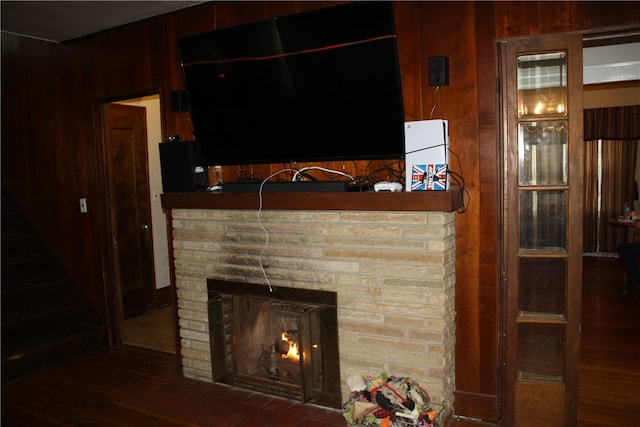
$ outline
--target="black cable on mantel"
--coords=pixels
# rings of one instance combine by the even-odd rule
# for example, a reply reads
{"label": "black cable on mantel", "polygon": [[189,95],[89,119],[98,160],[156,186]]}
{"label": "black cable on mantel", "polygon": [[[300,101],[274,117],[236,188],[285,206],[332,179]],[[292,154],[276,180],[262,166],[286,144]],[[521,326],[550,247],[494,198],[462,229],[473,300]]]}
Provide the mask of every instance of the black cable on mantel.
{"label": "black cable on mantel", "polygon": [[459,204],[460,207],[456,209],[456,213],[465,213],[468,208],[468,203],[470,203],[470,196],[466,188],[460,160],[458,155],[453,151],[449,148],[449,152],[454,155],[457,161],[460,173],[455,172],[449,168],[448,168],[447,172],[451,178],[454,182],[456,186],[460,188],[460,192],[459,197],[460,197]]}

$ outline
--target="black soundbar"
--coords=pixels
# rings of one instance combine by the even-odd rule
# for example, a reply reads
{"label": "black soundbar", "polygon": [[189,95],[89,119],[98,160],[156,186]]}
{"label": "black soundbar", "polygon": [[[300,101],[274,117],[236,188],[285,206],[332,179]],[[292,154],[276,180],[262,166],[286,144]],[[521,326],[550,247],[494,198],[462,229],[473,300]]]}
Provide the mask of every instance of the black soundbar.
{"label": "black soundbar", "polygon": [[[302,181],[298,182],[280,181],[269,181],[262,185],[262,193],[311,192],[343,192],[352,191],[349,187],[349,181]],[[257,181],[241,182],[225,183],[222,186],[222,193],[259,193],[262,182]]]}

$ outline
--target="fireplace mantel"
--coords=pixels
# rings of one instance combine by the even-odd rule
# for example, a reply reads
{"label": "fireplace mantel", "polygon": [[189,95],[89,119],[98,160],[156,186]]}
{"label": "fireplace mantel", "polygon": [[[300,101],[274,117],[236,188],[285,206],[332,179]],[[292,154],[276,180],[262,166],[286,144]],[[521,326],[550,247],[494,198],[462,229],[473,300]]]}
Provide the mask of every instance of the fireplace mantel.
{"label": "fireplace mantel", "polygon": [[[354,192],[336,193],[332,192],[266,193],[262,194],[262,208],[270,210],[342,210],[365,211],[408,211],[431,212],[452,212],[462,207],[462,192],[458,187],[447,191],[393,192]],[[217,193],[197,192],[195,193],[168,193],[162,194],[162,206],[166,209],[258,209],[260,205],[259,195],[255,193]]]}

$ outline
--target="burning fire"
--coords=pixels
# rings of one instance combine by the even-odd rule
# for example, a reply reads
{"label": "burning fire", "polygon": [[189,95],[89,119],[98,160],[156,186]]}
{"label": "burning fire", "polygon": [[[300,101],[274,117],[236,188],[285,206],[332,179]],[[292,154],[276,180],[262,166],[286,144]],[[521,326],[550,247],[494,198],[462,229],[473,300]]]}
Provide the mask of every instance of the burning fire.
{"label": "burning fire", "polygon": [[300,357],[299,351],[297,343],[290,341],[289,340],[289,335],[287,332],[283,332],[281,336],[282,341],[288,342],[289,344],[289,348],[287,353],[282,355],[282,358],[290,359],[294,361],[299,361]]}
{"label": "burning fire", "polygon": [[283,355],[284,359],[285,358],[291,359],[295,361],[299,361],[300,357],[298,347],[296,343],[290,342],[289,345],[289,349],[286,355]]}

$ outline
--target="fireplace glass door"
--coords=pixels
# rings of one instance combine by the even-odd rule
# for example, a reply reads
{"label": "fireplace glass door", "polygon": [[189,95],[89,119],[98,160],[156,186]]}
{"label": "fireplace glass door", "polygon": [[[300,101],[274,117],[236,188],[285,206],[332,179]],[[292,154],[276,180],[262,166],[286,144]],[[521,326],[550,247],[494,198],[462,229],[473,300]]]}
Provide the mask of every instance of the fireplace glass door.
{"label": "fireplace glass door", "polygon": [[240,284],[210,280],[209,319],[213,376],[216,381],[281,397],[333,407],[340,404],[340,393],[335,295],[321,291],[299,290],[287,288],[275,288],[275,293],[267,292],[260,285]]}
{"label": "fireplace glass door", "polygon": [[233,299],[233,333],[235,340],[233,347],[236,363],[236,375],[243,377],[245,382],[254,379],[259,382],[265,381],[274,382],[273,386],[294,389],[308,389],[309,395],[322,389],[322,372],[321,365],[314,361],[322,361],[319,333],[312,333],[313,327],[319,325],[319,308],[313,306],[237,297]]}

